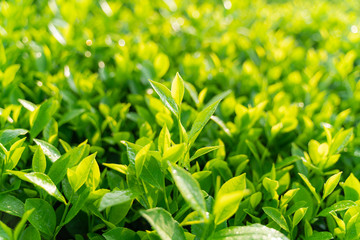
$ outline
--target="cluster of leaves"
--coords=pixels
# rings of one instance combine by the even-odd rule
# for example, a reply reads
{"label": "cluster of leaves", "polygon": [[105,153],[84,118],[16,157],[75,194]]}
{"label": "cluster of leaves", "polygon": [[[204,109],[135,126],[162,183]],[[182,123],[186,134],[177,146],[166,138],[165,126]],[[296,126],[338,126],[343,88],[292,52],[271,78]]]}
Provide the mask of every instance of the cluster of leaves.
{"label": "cluster of leaves", "polygon": [[116,1],[10,0],[0,2],[0,238],[9,239],[192,239],[294,239],[360,239],[360,111],[359,50],[360,37],[358,21],[359,1],[260,1],[188,1],[168,0]]}

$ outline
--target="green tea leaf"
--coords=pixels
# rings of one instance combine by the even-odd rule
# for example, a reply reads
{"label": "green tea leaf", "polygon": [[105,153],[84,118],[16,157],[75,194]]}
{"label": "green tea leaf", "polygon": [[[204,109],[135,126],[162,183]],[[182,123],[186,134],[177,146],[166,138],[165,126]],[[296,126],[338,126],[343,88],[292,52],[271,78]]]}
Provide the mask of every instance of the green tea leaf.
{"label": "green tea leaf", "polygon": [[351,173],[342,186],[344,190],[346,200],[350,200],[355,201],[360,200],[360,184],[359,180],[355,177],[353,173]]}
{"label": "green tea leaf", "polygon": [[217,194],[216,197],[213,210],[213,213],[215,217],[215,224],[219,224],[223,222],[232,216],[237,210],[239,206],[240,202],[244,195],[244,191],[246,187],[246,177],[245,173],[241,175],[233,178],[232,178],[223,184]]}
{"label": "green tea leaf", "polygon": [[164,151],[163,157],[164,161],[169,161],[173,163],[175,163],[179,161],[179,160],[184,158],[184,155],[186,151],[186,147],[185,144],[176,144]]}
{"label": "green tea leaf", "polygon": [[86,109],[74,109],[72,110],[71,110],[62,116],[62,117],[58,123],[59,127],[68,122],[77,117],[86,111],[84,110]]}
{"label": "green tea leaf", "polygon": [[309,189],[312,194],[313,194],[319,204],[321,201],[321,200],[318,194],[317,194],[315,189],[310,182],[306,176],[300,173],[298,173]]}
{"label": "green tea leaf", "polygon": [[282,207],[286,204],[290,202],[291,200],[296,194],[299,190],[299,188],[295,188],[297,189],[291,189],[286,192],[286,193],[281,196],[280,203],[280,207]]}
{"label": "green tea leaf", "polygon": [[12,229],[7,226],[6,224],[1,221],[0,222],[0,238],[5,239],[13,239],[13,234]]}
{"label": "green tea leaf", "polygon": [[24,203],[16,197],[9,194],[1,194],[0,197],[0,211],[5,212],[12,215],[19,217],[21,217],[24,213]]}
{"label": "green tea leaf", "polygon": [[325,232],[326,231],[322,232],[315,232],[310,236],[306,239],[309,240],[328,240],[333,239],[333,235],[329,232]]}
{"label": "green tea leaf", "polygon": [[301,208],[297,210],[294,215],[292,220],[293,222],[292,221],[292,226],[293,228],[299,224],[299,223],[305,215],[306,214],[307,208]]}
{"label": "green tea leaf", "polygon": [[204,109],[199,113],[198,114],[192,126],[192,127],[188,136],[190,145],[192,144],[200,133],[201,131],[209,120],[212,115],[215,111],[218,105],[221,100],[216,101],[216,102]]}
{"label": "green tea leaf", "polygon": [[189,204],[193,209],[199,212],[204,216],[206,216],[207,209],[206,208],[205,201],[201,192],[201,190],[198,182],[185,170],[175,165],[169,164],[171,170],[171,174],[174,180],[176,185],[183,197]]}
{"label": "green tea leaf", "polygon": [[186,240],[185,235],[183,230],[180,226],[179,223],[174,220],[169,212],[161,208],[152,208],[154,209],[149,209],[145,211],[141,211],[140,213],[151,225],[157,232],[161,238],[163,240]]}
{"label": "green tea leaf", "polygon": [[28,220],[35,228],[41,232],[42,232],[49,236],[52,236],[56,226],[56,215],[54,210],[50,204],[46,201],[41,199],[34,198],[30,198],[26,200],[25,205],[25,211],[29,210],[34,209]]}
{"label": "green tea leaf", "polygon": [[85,204],[88,197],[90,193],[90,189],[89,188],[85,188],[79,195],[75,202],[73,204],[71,208],[67,214],[65,219],[64,224],[66,224],[70,222],[79,212]]}
{"label": "green tea leaf", "polygon": [[103,234],[104,238],[107,240],[115,240],[119,239],[134,240],[140,240],[140,238],[137,234],[137,233],[127,228],[119,227],[112,229]]}
{"label": "green tea leaf", "polygon": [[164,184],[164,175],[162,171],[161,172],[161,167],[159,163],[154,157],[149,157],[151,158],[146,159],[141,173],[140,178],[146,182],[159,189],[163,189]]}
{"label": "green tea leaf", "polygon": [[37,147],[32,160],[32,165],[33,171],[38,172],[43,172],[44,174],[46,167],[46,159],[44,154],[40,146]]}
{"label": "green tea leaf", "polygon": [[201,156],[206,154],[210,152],[218,149],[220,147],[218,146],[211,146],[209,147],[205,147],[198,149],[190,159],[189,161],[192,161]]}
{"label": "green tea leaf", "polygon": [[28,133],[28,131],[24,129],[8,129],[0,131],[0,143],[5,146],[6,145],[12,141],[14,139],[19,136],[24,135]]}
{"label": "green tea leaf", "polygon": [[328,179],[324,185],[323,197],[322,198],[324,199],[333,192],[339,181],[341,176],[342,172],[340,172],[332,176]]}
{"label": "green tea leaf", "polygon": [[334,203],[331,207],[326,208],[319,213],[318,216],[323,216],[323,217],[327,216],[330,212],[335,211],[335,212],[340,211],[342,211],[350,208],[351,207],[356,206],[358,205],[354,202],[350,200],[345,200]]}
{"label": "green tea leaf", "polygon": [[136,176],[139,177],[142,171],[144,163],[145,163],[148,153],[152,144],[152,142],[142,148],[136,155],[135,160],[135,164]]}
{"label": "green tea leaf", "polygon": [[50,120],[53,114],[56,112],[58,104],[55,100],[50,99],[41,104],[32,114],[34,115],[29,119],[33,119],[30,123],[31,127],[30,134],[32,138],[35,138],[44,128]]}
{"label": "green tea leaf", "polygon": [[289,232],[289,229],[286,221],[284,217],[280,212],[279,210],[271,207],[263,207],[264,212],[275,222],[283,229],[288,232]]}
{"label": "green tea leaf", "polygon": [[31,226],[28,227],[24,230],[20,236],[19,240],[41,240],[41,236],[39,232],[35,227]]}
{"label": "green tea leaf", "polygon": [[48,174],[52,181],[56,184],[60,183],[62,179],[66,176],[67,170],[67,169],[72,167],[78,164],[84,156],[87,156],[90,148],[87,144],[82,144],[77,147],[72,149],[68,152],[63,155],[57,160],[52,165],[50,169]]}
{"label": "green tea leaf", "polygon": [[278,231],[260,224],[254,224],[249,226],[244,226],[238,227],[240,226],[230,227],[226,228],[215,233],[210,239],[213,240],[224,240],[222,239],[231,240],[267,240],[271,239],[288,240],[288,238]]}
{"label": "green tea leaf", "polygon": [[19,147],[11,151],[10,152],[10,156],[7,163],[6,162],[5,169],[10,170],[12,170],[18,163],[24,150],[25,150],[25,147]]}
{"label": "green tea leaf", "polygon": [[340,152],[346,146],[353,134],[353,128],[346,130],[342,130],[335,135],[332,140],[329,151],[329,156],[333,155]]}
{"label": "green tea leaf", "polygon": [[36,139],[34,139],[34,142],[39,146],[40,146],[44,154],[53,162],[57,161],[61,156],[60,152],[54,146],[49,143],[46,142],[42,140]]}
{"label": "green tea leaf", "polygon": [[215,96],[208,102],[207,103],[204,107],[204,109],[208,108],[209,106],[214,104],[215,103],[220,101],[228,96],[232,91],[231,89],[228,90],[223,92]]}
{"label": "green tea leaf", "polygon": [[128,170],[128,166],[127,165],[119,164],[103,163],[103,165],[116,171],[126,175]]}
{"label": "green tea leaf", "polygon": [[8,170],[7,172],[16,176],[22,180],[29,182],[43,189],[50,195],[54,197],[58,200],[66,204],[66,200],[57,188],[50,178],[50,177],[43,173],[38,172],[26,173],[18,171],[12,171]]}
{"label": "green tea leaf", "polygon": [[18,223],[14,230],[13,234],[14,238],[14,239],[18,239],[19,236],[22,230],[24,229],[25,225],[25,224],[30,216],[31,216],[34,211],[34,209],[28,209],[30,210],[26,210],[23,215],[21,219]]}
{"label": "green tea leaf", "polygon": [[154,67],[158,78],[160,78],[164,76],[168,70],[170,64],[168,56],[162,53],[160,53],[155,57],[154,62]]}
{"label": "green tea leaf", "polygon": [[74,192],[76,192],[87,180],[92,167],[95,160],[96,153],[93,154],[83,159],[76,168],[75,170],[68,169],[68,176],[69,182]]}
{"label": "green tea leaf", "polygon": [[149,81],[151,85],[155,91],[159,96],[164,105],[177,117],[179,116],[179,111],[178,106],[175,101],[171,94],[170,90],[163,85],[164,84],[159,83],[149,80]]}
{"label": "green tea leaf", "polygon": [[180,106],[184,95],[184,82],[182,78],[178,72],[177,72],[175,77],[172,82],[171,90],[171,94],[173,98],[177,104],[179,106]]}
{"label": "green tea leaf", "polygon": [[127,202],[132,200],[138,196],[138,193],[135,192],[129,189],[125,190],[115,190],[111,192],[107,193],[101,198],[100,203],[98,210],[101,211],[105,209],[106,208],[114,206],[122,203]]}

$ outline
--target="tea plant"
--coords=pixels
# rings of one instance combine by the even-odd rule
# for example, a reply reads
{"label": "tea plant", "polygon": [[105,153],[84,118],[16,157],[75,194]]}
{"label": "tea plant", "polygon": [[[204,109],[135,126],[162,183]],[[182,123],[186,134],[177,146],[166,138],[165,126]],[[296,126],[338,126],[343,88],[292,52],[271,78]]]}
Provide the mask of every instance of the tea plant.
{"label": "tea plant", "polygon": [[360,198],[359,125],[360,93],[358,47],[360,40],[358,18],[360,3],[356,1],[263,1],[143,1],[82,0],[22,1],[11,0],[0,2],[0,239],[187,239],[345,239],[360,239],[359,202]]}

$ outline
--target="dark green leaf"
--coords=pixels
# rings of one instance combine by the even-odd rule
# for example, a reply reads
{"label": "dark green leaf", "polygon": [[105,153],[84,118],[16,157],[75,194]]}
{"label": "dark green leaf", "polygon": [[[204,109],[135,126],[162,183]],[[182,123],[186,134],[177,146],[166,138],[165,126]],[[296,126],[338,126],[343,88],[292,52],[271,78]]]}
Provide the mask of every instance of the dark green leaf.
{"label": "dark green leaf", "polygon": [[1,194],[0,197],[0,211],[5,212],[12,215],[20,217],[24,214],[24,204],[22,201],[15,197],[9,194]]}
{"label": "dark green leaf", "polygon": [[198,182],[185,170],[177,166],[170,163],[169,164],[171,171],[172,176],[176,184],[176,185],[183,197],[189,204],[193,209],[199,212],[204,216],[206,216],[207,209],[206,208],[205,201],[201,192],[201,190]]}
{"label": "dark green leaf", "polygon": [[18,171],[10,171],[8,170],[9,173],[14,175],[18,177],[22,180],[29,182],[43,189],[50,195],[54,197],[58,200],[66,204],[66,201],[62,194],[59,191],[56,186],[52,181],[46,174],[38,172],[26,173]]}
{"label": "dark green leaf", "polygon": [[56,217],[55,212],[51,205],[47,202],[45,200],[34,198],[30,198],[26,200],[25,205],[25,211],[29,210],[34,209],[33,213],[30,216],[28,220],[35,228],[49,236],[52,236],[56,226]]}
{"label": "dark green leaf", "polygon": [[280,212],[279,210],[271,207],[263,207],[264,212],[274,221],[282,228],[286,231],[289,232],[289,229],[286,221],[284,217]]}
{"label": "dark green leaf", "polygon": [[270,228],[267,227],[260,224],[254,224],[249,226],[233,227],[229,227],[219,231],[214,234],[211,238],[211,240],[224,240],[222,239],[231,240],[266,240],[273,239],[284,240],[288,240],[288,238],[286,237],[280,232],[274,229]]}
{"label": "dark green leaf", "polygon": [[348,200],[345,200],[334,203],[332,206],[331,206],[321,211],[318,215],[318,216],[322,216],[324,217],[328,215],[331,211],[336,211],[334,212],[341,211],[342,211],[354,206],[358,206],[357,205],[355,202]]}
{"label": "dark green leaf", "polygon": [[0,131],[0,143],[4,145],[4,146],[11,142],[12,140],[21,135],[25,135],[28,131],[24,129],[8,129]]}
{"label": "dark green leaf", "polygon": [[169,212],[161,208],[152,208],[154,209],[149,209],[145,211],[141,211],[140,213],[151,225],[157,232],[161,238],[163,240],[186,240],[183,229],[180,227],[179,223],[174,220]]}
{"label": "dark green leaf", "polygon": [[111,192],[105,194],[102,198],[100,202],[98,210],[101,211],[105,209],[106,208],[120,204],[126,202],[130,201],[137,197],[138,195],[137,193],[129,189],[127,190],[115,190]]}

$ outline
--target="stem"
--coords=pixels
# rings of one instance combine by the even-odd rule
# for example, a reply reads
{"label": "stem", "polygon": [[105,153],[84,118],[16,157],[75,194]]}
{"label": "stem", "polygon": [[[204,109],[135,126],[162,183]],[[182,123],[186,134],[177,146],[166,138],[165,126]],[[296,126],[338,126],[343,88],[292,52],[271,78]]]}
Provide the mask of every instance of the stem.
{"label": "stem", "polygon": [[55,233],[53,237],[54,240],[55,240],[57,235],[60,231],[64,224],[65,218],[68,212],[70,204],[74,194],[74,192],[72,192],[71,196],[68,203],[65,206],[65,208],[60,222],[56,229]]}
{"label": "stem", "polygon": [[148,199],[147,192],[147,188],[146,190],[144,182],[142,179],[141,182],[143,184],[141,184],[143,188],[145,197],[144,199],[148,209],[150,208],[150,205]]}
{"label": "stem", "polygon": [[[211,219],[206,216],[204,216],[204,230],[202,235],[200,239],[201,240],[207,240],[211,234],[207,233],[209,232],[209,230],[211,223],[212,219]],[[213,228],[212,230],[214,230]],[[215,229],[215,226],[214,227]]]}
{"label": "stem", "polygon": [[181,144],[183,141],[182,127],[180,126],[182,126],[181,123],[181,116],[179,112],[178,121],[179,135],[179,140]]}
{"label": "stem", "polygon": [[167,197],[165,184],[164,183],[163,190],[164,195],[164,199],[166,206],[166,207],[169,213],[170,211],[169,202]]}

